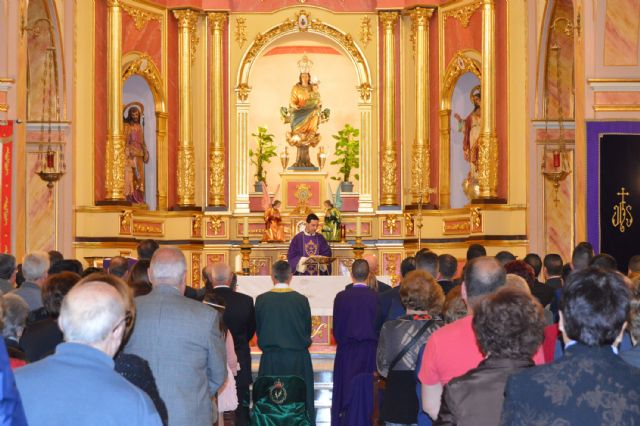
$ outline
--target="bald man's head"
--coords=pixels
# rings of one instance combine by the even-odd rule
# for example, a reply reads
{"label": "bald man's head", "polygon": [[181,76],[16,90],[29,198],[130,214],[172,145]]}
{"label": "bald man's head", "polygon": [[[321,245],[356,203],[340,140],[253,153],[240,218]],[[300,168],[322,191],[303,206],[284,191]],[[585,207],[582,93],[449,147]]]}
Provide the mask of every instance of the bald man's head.
{"label": "bald man's head", "polygon": [[[95,347],[104,351],[105,346],[111,348],[115,346],[114,354],[121,341],[124,328],[119,325],[124,325],[125,311],[124,301],[116,289],[107,283],[99,281],[88,281],[74,286],[64,298],[60,309],[59,324],[64,336],[65,341],[83,344]],[[115,331],[120,328],[118,335],[114,336]]]}
{"label": "bald man's head", "polygon": [[484,296],[492,293],[505,284],[506,278],[506,273],[502,265],[494,257],[478,257],[473,259],[466,265],[464,278],[464,282],[467,300],[471,302]]}
{"label": "bald man's head", "polygon": [[158,249],[152,257],[149,269],[149,278],[153,285],[169,285],[177,288],[181,288],[185,285],[186,271],[186,260],[183,253],[179,249],[167,247]]}
{"label": "bald man's head", "polygon": [[210,281],[214,287],[222,285],[229,286],[232,276],[232,272],[230,267],[226,264],[221,262],[212,264],[206,267],[205,273]]}
{"label": "bald man's head", "polygon": [[372,253],[368,253],[363,255],[363,259],[368,262],[370,272],[374,274],[374,275],[378,275],[379,264],[378,259],[376,255]]}

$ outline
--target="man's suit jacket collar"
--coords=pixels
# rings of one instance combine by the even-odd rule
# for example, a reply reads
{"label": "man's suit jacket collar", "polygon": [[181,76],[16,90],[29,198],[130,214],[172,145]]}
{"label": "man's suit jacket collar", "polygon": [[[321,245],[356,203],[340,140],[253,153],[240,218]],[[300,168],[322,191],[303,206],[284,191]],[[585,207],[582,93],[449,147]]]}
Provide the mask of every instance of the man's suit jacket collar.
{"label": "man's suit jacket collar", "polygon": [[183,296],[178,288],[174,287],[170,285],[154,285],[152,291],[152,293],[156,294],[169,295],[176,295]]}

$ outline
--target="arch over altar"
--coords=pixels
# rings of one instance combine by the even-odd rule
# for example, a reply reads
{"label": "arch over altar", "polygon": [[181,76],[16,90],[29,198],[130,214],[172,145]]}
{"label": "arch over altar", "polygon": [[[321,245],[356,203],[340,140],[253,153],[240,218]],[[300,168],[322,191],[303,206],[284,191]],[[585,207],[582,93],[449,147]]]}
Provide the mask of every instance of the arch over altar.
{"label": "arch over altar", "polygon": [[[372,121],[374,104],[372,79],[369,64],[361,47],[357,45],[352,36],[335,26],[326,23],[304,10],[298,10],[294,16],[286,18],[283,22],[257,34],[254,40],[243,53],[238,66],[235,89],[236,97],[235,108],[236,124],[235,129],[236,135],[233,149],[240,154],[248,152],[251,136],[254,129],[249,128],[249,117],[252,88],[250,84],[251,73],[256,63],[270,48],[295,34],[306,33],[317,36],[319,40],[323,39],[340,49],[352,64],[355,72],[357,83],[353,89],[357,96],[357,114],[359,122],[352,123],[360,129],[360,152],[361,164],[371,164],[375,153],[372,134],[375,130]],[[249,213],[250,171],[249,160],[246,155],[238,155],[239,163],[234,176],[231,176],[232,189],[235,183],[235,191],[230,191],[236,194],[235,213]],[[364,168],[360,174],[359,197],[359,212],[373,212],[374,168]],[[273,114],[278,114],[275,108]]]}

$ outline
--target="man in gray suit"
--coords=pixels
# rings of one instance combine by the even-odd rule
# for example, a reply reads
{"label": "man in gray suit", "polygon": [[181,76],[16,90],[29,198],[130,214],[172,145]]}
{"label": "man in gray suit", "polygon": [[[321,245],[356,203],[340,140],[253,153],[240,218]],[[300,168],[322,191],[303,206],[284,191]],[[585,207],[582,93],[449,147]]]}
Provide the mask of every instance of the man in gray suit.
{"label": "man in gray suit", "polygon": [[13,293],[23,298],[28,305],[30,312],[43,307],[41,292],[41,288],[48,275],[48,270],[50,265],[49,256],[46,252],[33,252],[28,254],[23,258],[22,267],[22,271],[25,281],[20,287],[12,292]]}
{"label": "man in gray suit", "polygon": [[135,354],[147,360],[155,377],[160,395],[167,405],[170,426],[210,426],[212,422],[212,397],[225,380],[227,371],[225,345],[219,326],[218,312],[203,304],[184,297],[186,270],[186,259],[180,250],[173,248],[161,248],[154,253],[149,270],[149,277],[154,289],[147,295],[136,298],[137,312],[136,324],[124,352]]}

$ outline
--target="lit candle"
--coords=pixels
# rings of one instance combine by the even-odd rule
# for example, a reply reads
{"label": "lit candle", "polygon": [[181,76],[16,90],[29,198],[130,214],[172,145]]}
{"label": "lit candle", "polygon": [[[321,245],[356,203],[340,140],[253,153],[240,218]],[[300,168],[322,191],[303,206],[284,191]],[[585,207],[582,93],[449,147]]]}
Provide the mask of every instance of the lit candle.
{"label": "lit candle", "polygon": [[242,270],[242,265],[241,256],[242,255],[238,254],[235,259],[235,272],[238,272]]}
{"label": "lit candle", "polygon": [[358,216],[356,219],[356,236],[361,236],[361,218]]}
{"label": "lit candle", "polygon": [[243,236],[248,236],[249,234],[249,221],[248,217],[245,216],[243,220]]}

